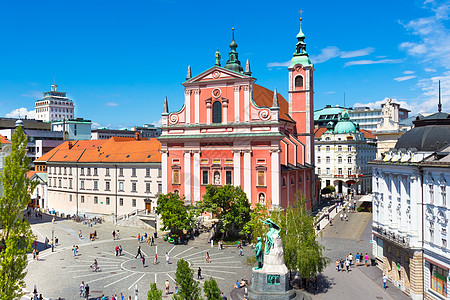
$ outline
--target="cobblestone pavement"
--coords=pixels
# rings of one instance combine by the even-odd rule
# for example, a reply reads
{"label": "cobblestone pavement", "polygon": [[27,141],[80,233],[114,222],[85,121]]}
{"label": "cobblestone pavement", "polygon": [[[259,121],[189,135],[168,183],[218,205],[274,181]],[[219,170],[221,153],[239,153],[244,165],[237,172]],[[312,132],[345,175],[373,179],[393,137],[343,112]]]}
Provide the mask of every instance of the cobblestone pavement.
{"label": "cobblestone pavement", "polygon": [[[38,262],[29,256],[28,274],[25,279],[28,291],[32,291],[35,284],[38,292],[46,298],[57,299],[79,299],[79,287],[82,281],[89,284],[92,298],[97,297],[104,294],[110,298],[114,294],[123,293],[127,298],[130,294],[134,298],[136,284],[138,289],[139,299],[146,299],[150,283],[156,282],[159,289],[164,290],[164,281],[169,280],[171,294],[174,290],[174,281],[177,261],[182,258],[188,261],[196,279],[198,267],[202,270],[202,279],[198,280],[202,289],[204,279],[215,278],[222,290],[228,295],[236,280],[247,279],[251,278],[251,268],[245,264],[247,255],[253,255],[251,247],[244,247],[244,256],[239,256],[239,251],[234,247],[227,247],[223,250],[218,250],[216,245],[213,249],[208,245],[196,247],[187,245],[174,245],[164,241],[160,238],[156,239],[157,246],[150,246],[145,243],[137,243],[137,233],[144,234],[145,230],[141,229],[114,226],[110,224],[102,224],[91,227],[69,220],[57,220],[54,225],[47,217],[42,222],[32,225],[33,230],[38,237],[39,248],[46,248],[42,243],[47,236],[51,241],[52,229],[60,241],[53,253],[50,248],[41,251]],[[146,259],[144,268],[139,256],[135,258],[139,244]],[[120,240],[112,240],[112,229],[120,229]],[[90,267],[96,258],[102,271],[94,272]],[[88,235],[96,229],[99,238],[95,241],[89,241]],[[121,245],[123,249],[122,256],[116,256],[114,250],[117,245]],[[72,245],[79,245],[79,255],[73,257]],[[206,252],[210,253],[211,263],[205,263]],[[165,253],[170,254],[170,264],[165,263]],[[155,253],[158,253],[158,265],[153,262]],[[81,228],[84,238],[78,238],[78,232]],[[167,296],[163,294],[166,298],[171,298],[172,294]],[[23,299],[30,299],[29,294]]]}
{"label": "cobblestone pavement", "polygon": [[395,287],[388,285],[388,289],[384,290],[382,286],[382,274],[380,269],[375,266],[366,267],[362,266],[352,266],[349,272],[337,272],[335,268],[335,263],[336,259],[345,258],[348,253],[352,253],[353,257],[358,253],[368,253],[371,257],[371,213],[347,213],[348,217],[348,221],[341,221],[339,215],[334,219],[333,226],[327,226],[322,232],[322,237],[318,238],[320,242],[325,248],[324,254],[332,260],[319,279],[319,289],[315,294],[311,294],[313,299],[329,300],[350,299],[372,299],[376,300],[387,299],[409,299],[405,294]]}

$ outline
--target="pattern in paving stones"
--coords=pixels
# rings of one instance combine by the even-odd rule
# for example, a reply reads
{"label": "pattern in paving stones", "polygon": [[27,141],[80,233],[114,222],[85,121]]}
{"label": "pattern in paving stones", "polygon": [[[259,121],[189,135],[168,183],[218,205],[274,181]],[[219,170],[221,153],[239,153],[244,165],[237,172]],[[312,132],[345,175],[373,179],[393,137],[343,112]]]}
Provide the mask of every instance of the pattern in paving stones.
{"label": "pattern in paving stones", "polygon": [[[252,255],[251,247],[244,247],[245,256],[239,256],[239,251],[234,247],[227,247],[223,250],[218,250],[216,245],[213,249],[208,245],[203,246],[177,245],[170,244],[159,238],[156,246],[150,246],[146,243],[138,244],[137,239],[128,234],[132,229],[121,228],[121,238],[117,241],[105,236],[109,229],[104,229],[105,234],[99,234],[101,239],[94,241],[79,240],[76,236],[77,230],[70,230],[75,225],[69,221],[61,221],[57,227],[59,236],[63,236],[62,232],[69,232],[66,243],[56,247],[56,253],[49,249],[42,251],[38,262],[29,257],[28,273],[26,277],[27,290],[31,290],[35,284],[45,298],[79,299],[79,286],[82,281],[89,284],[92,297],[104,294],[110,297],[114,294],[118,295],[122,292],[126,297],[130,295],[134,297],[135,286],[137,285],[140,299],[144,299],[151,283],[156,282],[159,289],[163,290],[166,278],[170,283],[170,292],[174,291],[176,264],[178,260],[183,259],[189,262],[190,266],[194,271],[194,278],[197,279],[197,270],[200,266],[203,279],[199,280],[201,289],[205,279],[214,278],[224,292],[228,295],[236,280],[249,279],[251,275],[251,267],[245,264],[247,254]],[[135,258],[139,244],[145,257],[145,268],[140,258]],[[95,272],[90,267],[93,263],[96,258],[102,271]],[[122,256],[116,256],[114,250],[117,244],[123,247]],[[79,248],[79,256],[73,257],[72,244],[77,244]],[[100,232],[105,228],[114,228],[105,224],[96,228]],[[210,254],[211,263],[205,263],[206,251]],[[170,256],[170,264],[165,263],[166,251]],[[153,261],[156,252],[159,263],[155,265]]]}

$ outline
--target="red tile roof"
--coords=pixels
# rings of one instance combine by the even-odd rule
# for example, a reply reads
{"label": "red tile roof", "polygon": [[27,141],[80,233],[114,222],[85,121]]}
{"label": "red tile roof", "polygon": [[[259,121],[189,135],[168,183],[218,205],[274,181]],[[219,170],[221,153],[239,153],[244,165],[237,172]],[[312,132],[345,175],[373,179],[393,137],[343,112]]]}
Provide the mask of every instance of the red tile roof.
{"label": "red tile roof", "polygon": [[[272,107],[273,103],[273,96],[274,92],[264,87],[254,84],[253,87],[253,99],[255,103],[259,106]],[[284,98],[284,97],[277,93],[280,110],[280,116],[279,114],[280,119],[287,121],[293,122],[289,115],[289,106],[288,102]]]}
{"label": "red tile roof", "polygon": [[113,137],[107,140],[82,140],[74,142],[65,142],[39,158],[34,162],[80,162],[89,163],[93,162],[116,163],[157,163],[161,162],[161,155],[160,153],[161,143],[154,138],[137,140],[133,138],[119,137]]}
{"label": "red tile roof", "polygon": [[3,144],[11,144],[11,141],[10,141],[5,137],[1,135],[0,136],[0,143]]}
{"label": "red tile roof", "polygon": [[28,171],[26,174],[27,178],[30,179],[34,174],[38,173],[38,171]]}

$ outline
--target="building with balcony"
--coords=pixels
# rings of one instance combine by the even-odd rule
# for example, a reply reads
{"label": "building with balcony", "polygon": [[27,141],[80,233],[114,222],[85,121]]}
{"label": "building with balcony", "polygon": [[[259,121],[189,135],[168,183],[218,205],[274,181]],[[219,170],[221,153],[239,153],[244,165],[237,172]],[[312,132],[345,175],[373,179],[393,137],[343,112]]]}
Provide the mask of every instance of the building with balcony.
{"label": "building with balcony", "polygon": [[74,103],[66,96],[66,92],[61,92],[57,90],[57,85],[52,83],[51,87],[51,91],[43,93],[43,98],[36,101],[35,104],[35,119],[40,120],[45,122],[49,122],[57,120],[67,119],[71,119],[75,118],[74,107]]}
{"label": "building with balcony", "polygon": [[43,203],[43,208],[52,209],[64,214],[93,216],[97,215],[117,217],[138,210],[154,211],[158,195],[163,191],[162,182],[160,144],[156,139],[140,139],[138,134],[135,138],[126,138],[114,137],[107,140],[91,140],[67,141],[52,150],[35,161],[36,170],[47,170],[47,201]]}
{"label": "building with balcony", "polygon": [[442,113],[439,106],[439,112],[426,117],[418,117],[414,122],[414,128],[403,134],[397,142],[394,148],[384,153],[382,157],[369,163],[373,168],[373,255],[380,260],[383,271],[394,284],[414,299],[448,299],[447,288],[450,272],[450,249],[448,243],[448,236],[450,212],[450,206],[447,195],[449,191],[450,173],[450,114]]}
{"label": "building with balcony", "polygon": [[375,136],[366,130],[361,130],[357,123],[350,120],[348,112],[345,110],[342,114],[341,119],[336,123],[330,121],[326,128],[318,128],[315,132],[315,141],[316,173],[319,177],[321,181],[321,187],[334,186],[337,193],[344,194],[364,194],[370,192],[372,186],[371,181],[372,173],[371,168],[367,164],[370,160],[374,159],[376,155],[376,143]]}

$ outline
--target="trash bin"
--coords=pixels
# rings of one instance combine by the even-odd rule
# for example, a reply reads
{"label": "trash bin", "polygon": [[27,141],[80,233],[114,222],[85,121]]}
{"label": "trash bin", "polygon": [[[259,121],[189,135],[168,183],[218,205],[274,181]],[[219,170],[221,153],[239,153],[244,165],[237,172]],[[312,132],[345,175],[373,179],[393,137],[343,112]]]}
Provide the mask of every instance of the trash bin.
{"label": "trash bin", "polygon": [[371,266],[376,266],[376,259],[372,258],[371,259]]}

